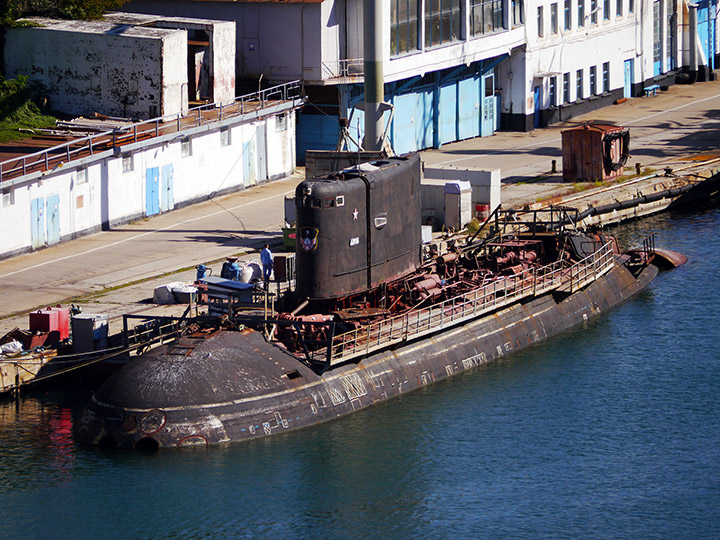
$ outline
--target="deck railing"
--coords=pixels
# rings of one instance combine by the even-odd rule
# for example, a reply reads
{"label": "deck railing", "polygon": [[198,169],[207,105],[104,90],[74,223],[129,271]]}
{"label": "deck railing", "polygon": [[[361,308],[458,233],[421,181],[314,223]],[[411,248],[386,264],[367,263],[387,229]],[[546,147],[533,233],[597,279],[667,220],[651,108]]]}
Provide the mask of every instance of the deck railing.
{"label": "deck railing", "polygon": [[24,175],[37,171],[47,171],[81,157],[91,156],[96,153],[119,148],[123,145],[130,144],[164,134],[188,129],[261,110],[273,105],[302,99],[300,81],[294,81],[235,98],[233,102],[225,104],[206,104],[175,114],[135,123],[131,125],[75,139],[71,141],[39,152],[0,162],[0,182],[7,178]]}
{"label": "deck railing", "polygon": [[569,267],[558,261],[539,268],[530,268],[519,274],[491,281],[479,288],[429,307],[415,310],[333,337],[330,351],[326,348],[313,352],[311,361],[333,365],[386,348],[394,344],[413,339],[459,324],[513,303],[522,298],[540,295],[553,290],[571,293],[584,287],[608,271],[614,263],[612,242],[608,242],[591,255]]}

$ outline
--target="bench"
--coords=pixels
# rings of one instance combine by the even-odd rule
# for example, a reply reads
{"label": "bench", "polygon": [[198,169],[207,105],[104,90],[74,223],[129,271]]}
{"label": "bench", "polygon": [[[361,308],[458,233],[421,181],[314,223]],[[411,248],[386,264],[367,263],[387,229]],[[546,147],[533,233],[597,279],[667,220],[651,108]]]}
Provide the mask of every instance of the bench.
{"label": "bench", "polygon": [[654,84],[644,88],[645,96],[649,97],[651,93],[654,97],[659,89],[660,91],[660,87],[658,84]]}

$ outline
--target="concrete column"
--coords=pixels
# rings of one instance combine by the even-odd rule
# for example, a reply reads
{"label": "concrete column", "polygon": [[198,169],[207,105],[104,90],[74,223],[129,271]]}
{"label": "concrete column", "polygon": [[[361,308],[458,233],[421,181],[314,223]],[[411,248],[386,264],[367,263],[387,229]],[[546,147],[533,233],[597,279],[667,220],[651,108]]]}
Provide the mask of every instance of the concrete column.
{"label": "concrete column", "polygon": [[378,151],[382,149],[381,137],[384,130],[382,110],[380,105],[384,100],[384,87],[382,41],[382,0],[364,0],[363,4],[364,26],[364,81],[365,103],[365,129],[364,150],[371,151]]}
{"label": "concrete column", "polygon": [[688,4],[689,12],[689,68],[692,73],[697,73],[698,69],[697,48],[698,33],[697,26],[697,4]]}

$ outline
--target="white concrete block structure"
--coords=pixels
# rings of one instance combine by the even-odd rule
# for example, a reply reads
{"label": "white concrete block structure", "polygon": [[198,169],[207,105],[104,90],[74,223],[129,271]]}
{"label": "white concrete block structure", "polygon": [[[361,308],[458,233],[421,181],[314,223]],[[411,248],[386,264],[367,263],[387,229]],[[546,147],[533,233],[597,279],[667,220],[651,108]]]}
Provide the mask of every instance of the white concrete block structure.
{"label": "white concrete block structure", "polygon": [[87,115],[96,112],[109,116],[139,119],[153,118],[185,111],[192,102],[228,103],[235,98],[235,22],[198,19],[166,18],[128,13],[109,13],[102,21],[66,21],[46,19],[28,19],[32,26],[8,29],[5,39],[4,58],[7,78],[26,75],[32,80],[41,84],[51,110],[68,115]]}
{"label": "white concrete block structure", "polygon": [[185,116],[166,117],[102,133],[37,153],[1,163],[0,192],[0,228],[3,232],[0,248],[0,259],[57,243],[136,219],[170,211],[177,207],[253,186],[258,183],[290,175],[295,169],[295,112],[302,104],[299,84],[295,82],[272,88],[225,106],[218,105],[192,111]]}

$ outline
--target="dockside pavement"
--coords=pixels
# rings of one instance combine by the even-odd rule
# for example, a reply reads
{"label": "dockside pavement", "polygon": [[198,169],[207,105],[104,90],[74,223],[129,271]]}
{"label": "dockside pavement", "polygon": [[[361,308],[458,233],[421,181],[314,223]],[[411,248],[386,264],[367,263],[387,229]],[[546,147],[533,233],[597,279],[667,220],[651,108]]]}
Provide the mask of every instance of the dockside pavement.
{"label": "dockside pavement", "polygon": [[[124,313],[168,314],[177,312],[177,306],[157,306],[150,301],[155,287],[169,282],[194,280],[196,264],[209,264],[217,274],[223,259],[229,256],[259,260],[258,250],[268,241],[275,251],[282,245],[283,200],[305,176],[300,167],[293,175],[229,195],[206,201],[37,251],[0,261],[0,335],[16,327],[26,328],[30,311],[50,305],[77,303],[87,313],[104,313],[117,323]],[[587,122],[614,124],[631,128],[631,157],[627,165],[632,171],[638,162],[642,171],[656,170],[720,156],[720,81],[685,86],[677,85],[653,97],[633,99],[574,118],[565,123],[527,133],[499,132],[490,137],[467,140],[422,152],[422,160],[430,167],[447,166],[502,170],[502,205],[516,207],[546,201],[561,202],[565,196],[572,196],[573,187],[561,181],[561,130]],[[551,173],[553,159],[559,172]],[[612,198],[612,189],[606,196]]]}

